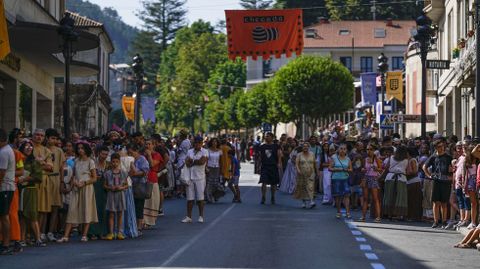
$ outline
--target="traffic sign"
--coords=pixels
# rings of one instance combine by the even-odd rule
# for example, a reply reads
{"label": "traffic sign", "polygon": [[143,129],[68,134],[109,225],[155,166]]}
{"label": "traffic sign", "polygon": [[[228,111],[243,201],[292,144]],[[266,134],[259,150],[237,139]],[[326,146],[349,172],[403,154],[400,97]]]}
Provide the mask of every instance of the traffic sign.
{"label": "traffic sign", "polygon": [[450,61],[448,60],[427,60],[426,65],[428,69],[450,69]]}
{"label": "traffic sign", "polygon": [[394,122],[391,121],[391,114],[384,114],[380,115],[380,128],[383,129],[394,129]]}
{"label": "traffic sign", "polygon": [[267,132],[272,132],[272,125],[268,123],[264,123],[263,122],[262,127],[264,133]]}
{"label": "traffic sign", "polygon": [[[420,123],[421,121],[421,115],[407,114],[385,114],[381,116],[381,123],[386,122],[384,123],[389,123],[393,125],[395,123]],[[435,115],[427,115],[427,123],[434,123],[436,118]],[[382,116],[383,116],[383,120],[382,121]]]}

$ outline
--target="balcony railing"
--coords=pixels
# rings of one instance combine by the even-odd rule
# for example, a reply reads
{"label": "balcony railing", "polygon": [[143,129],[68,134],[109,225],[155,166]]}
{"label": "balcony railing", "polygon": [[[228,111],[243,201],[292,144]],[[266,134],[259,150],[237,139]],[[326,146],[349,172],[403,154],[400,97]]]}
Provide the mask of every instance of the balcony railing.
{"label": "balcony railing", "polygon": [[472,70],[473,67],[476,63],[476,36],[474,35],[466,40],[465,47],[460,50],[460,53],[458,58],[454,66],[454,70],[456,74],[457,81],[461,81],[464,77],[464,73],[469,70]]}

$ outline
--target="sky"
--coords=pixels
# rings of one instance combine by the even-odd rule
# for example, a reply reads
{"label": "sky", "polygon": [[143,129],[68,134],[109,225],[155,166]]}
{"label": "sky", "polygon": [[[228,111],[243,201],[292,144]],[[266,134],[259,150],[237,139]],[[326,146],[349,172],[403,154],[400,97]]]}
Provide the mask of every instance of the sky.
{"label": "sky", "polygon": [[[209,21],[214,25],[220,20],[224,20],[225,18],[224,9],[240,9],[239,0],[187,0],[186,7],[188,11],[187,15],[187,19],[189,23],[193,22],[199,19]],[[88,0],[89,2],[94,3],[102,7],[111,7],[115,8],[123,20],[123,21],[132,26],[141,27],[141,21],[135,16],[142,7],[141,0]]]}

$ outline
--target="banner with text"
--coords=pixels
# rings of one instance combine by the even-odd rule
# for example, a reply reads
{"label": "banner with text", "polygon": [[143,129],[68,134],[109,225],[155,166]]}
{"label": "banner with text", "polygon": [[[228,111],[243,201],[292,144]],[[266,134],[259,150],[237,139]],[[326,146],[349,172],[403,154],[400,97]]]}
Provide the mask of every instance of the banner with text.
{"label": "banner with text", "polygon": [[134,121],[135,117],[135,98],[127,96],[123,96],[122,99],[122,108],[126,119],[132,121]]}
{"label": "banner with text", "polygon": [[362,73],[361,76],[361,93],[362,101],[363,105],[372,105],[376,104],[377,100],[376,80],[377,74],[375,73]]}
{"label": "banner with text", "polygon": [[400,102],[403,103],[403,83],[402,72],[400,71],[394,71],[392,72],[387,72],[386,75],[386,95],[387,101],[391,101],[392,99],[396,99]]}
{"label": "banner with text", "polygon": [[299,57],[303,50],[303,34],[302,9],[288,9],[286,10],[225,10],[228,42],[228,50],[229,58],[233,60],[237,57],[241,57],[245,61],[247,56],[251,56],[255,60],[261,56],[265,61],[272,55],[279,59],[283,53],[289,58],[295,52]]}

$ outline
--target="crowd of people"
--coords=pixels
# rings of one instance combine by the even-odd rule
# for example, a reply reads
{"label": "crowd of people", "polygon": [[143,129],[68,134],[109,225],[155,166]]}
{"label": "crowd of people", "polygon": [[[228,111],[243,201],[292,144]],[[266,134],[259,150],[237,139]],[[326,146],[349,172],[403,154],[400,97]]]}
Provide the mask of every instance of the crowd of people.
{"label": "crowd of people", "polygon": [[186,198],[186,215],[180,222],[192,224],[194,204],[198,206],[198,223],[205,222],[205,203],[217,203],[229,189],[233,195],[232,203],[242,203],[239,183],[241,162],[250,161],[255,164],[255,173],[260,174],[261,194],[260,204],[267,204],[267,187],[270,187],[270,203],[275,205],[277,189],[300,201],[299,208],[314,209],[318,197],[322,204],[336,207],[336,218],[352,218],[352,209],[362,213],[357,221],[365,222],[370,219],[378,223],[385,220],[431,222],[434,229],[458,229],[463,226],[471,232],[454,247],[465,248],[476,247],[480,234],[478,204],[480,181],[480,139],[467,136],[460,142],[456,136],[445,137],[434,133],[426,138],[403,139],[397,134],[380,138],[351,139],[339,131],[321,132],[304,141],[283,134],[277,140],[272,133],[265,133],[263,139],[213,138],[189,135],[185,130],[173,138],[165,138],[156,134],[147,139],[139,132],[130,135],[122,131],[111,131],[103,137],[84,138],[74,132],[69,140],[63,139],[55,129],[37,129],[28,137],[18,128],[8,133],[0,128],[0,233],[2,244],[0,254],[9,254],[22,251],[25,246],[45,247],[48,242],[67,243],[75,232],[82,242],[99,239],[120,240],[142,236],[144,230],[156,225],[157,218],[164,215],[164,199],[170,197]]}
{"label": "crowd of people", "polygon": [[0,239],[2,243],[0,254],[5,255],[23,251],[26,246],[44,247],[50,242],[67,243],[75,232],[83,243],[92,240],[120,240],[142,236],[143,231],[155,225],[158,217],[164,216],[163,206],[165,197],[178,197],[187,199],[187,213],[182,223],[191,223],[193,204],[197,203],[199,210],[198,222],[204,223],[204,202],[215,203],[224,195],[227,187],[233,192],[233,203],[241,203],[239,183],[240,161],[240,142],[231,138],[205,139],[199,136],[194,137],[182,130],[177,137],[170,139],[156,134],[147,139],[139,132],[130,135],[122,131],[111,131],[103,137],[85,138],[74,132],[69,140],[63,139],[56,129],[37,129],[28,137],[18,128],[8,133],[0,128]]}
{"label": "crowd of people", "polygon": [[[310,137],[308,141],[302,141],[284,135],[273,144],[278,144],[278,154],[282,155],[283,160],[279,162],[278,169],[281,176],[280,191],[287,193],[300,200],[302,208],[314,208],[316,195],[323,194],[322,204],[336,206],[336,218],[342,218],[342,208],[346,210],[345,218],[351,218],[351,210],[361,210],[361,217],[356,221],[365,222],[369,218],[378,223],[385,219],[397,221],[431,222],[434,229],[454,230],[464,226],[470,231],[466,238],[454,246],[461,248],[480,247],[479,240],[480,230],[478,208],[480,184],[480,139],[469,136],[460,141],[456,136],[444,137],[439,134],[432,134],[426,138],[402,139],[397,133],[382,138],[368,137],[364,139],[347,137],[335,128],[333,132],[326,132]],[[274,201],[274,180],[272,183],[272,204]],[[261,177],[265,175],[262,170]]]}

